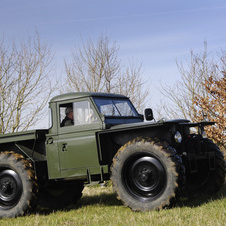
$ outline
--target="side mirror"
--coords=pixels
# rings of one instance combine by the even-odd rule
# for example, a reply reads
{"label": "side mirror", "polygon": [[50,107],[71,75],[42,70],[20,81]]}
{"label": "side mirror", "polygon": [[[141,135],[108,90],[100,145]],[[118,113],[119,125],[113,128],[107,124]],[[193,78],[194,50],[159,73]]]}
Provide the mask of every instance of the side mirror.
{"label": "side mirror", "polygon": [[153,114],[153,112],[151,108],[146,108],[148,109],[145,109],[144,113],[145,115],[145,119],[148,121],[150,121],[154,119]]}

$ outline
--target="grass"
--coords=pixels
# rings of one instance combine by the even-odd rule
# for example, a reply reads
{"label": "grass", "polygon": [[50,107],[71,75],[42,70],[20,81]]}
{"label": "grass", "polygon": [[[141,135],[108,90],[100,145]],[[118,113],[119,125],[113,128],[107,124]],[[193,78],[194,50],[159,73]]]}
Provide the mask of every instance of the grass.
{"label": "grass", "polygon": [[13,219],[0,219],[0,225],[30,225],[34,226],[45,225],[119,225],[212,225],[225,225],[226,221],[226,185],[213,197],[204,196],[194,197],[190,200],[185,199],[181,199],[175,207],[170,209],[166,209],[159,211],[154,211],[142,213],[138,212],[132,212],[128,207],[124,207],[120,201],[116,199],[116,194],[112,192],[111,186],[107,187],[93,186],[95,187],[85,187],[83,194],[83,196],[76,205],[73,205],[64,210],[60,210],[56,211],[38,208],[37,211],[29,216],[20,217]]}

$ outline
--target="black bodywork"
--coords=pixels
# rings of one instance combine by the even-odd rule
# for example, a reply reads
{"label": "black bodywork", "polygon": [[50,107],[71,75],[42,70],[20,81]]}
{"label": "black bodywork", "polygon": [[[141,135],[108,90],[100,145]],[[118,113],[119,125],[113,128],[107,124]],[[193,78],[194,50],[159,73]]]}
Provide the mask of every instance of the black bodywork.
{"label": "black bodywork", "polygon": [[[204,141],[203,135],[205,126],[213,125],[213,122],[208,122],[190,123],[189,120],[172,120],[170,121],[151,123],[138,123],[123,125],[117,125],[103,131],[97,133],[97,137],[99,145],[99,156],[101,165],[111,165],[113,157],[116,154],[120,147],[138,137],[158,139],[166,142],[172,147],[176,149],[177,154],[181,156],[186,169],[186,174],[196,173],[198,168],[199,162],[204,160],[209,170],[215,169],[215,161],[214,152],[209,152]],[[182,137],[181,143],[179,143],[175,140],[175,136],[176,132],[180,133]],[[192,127],[194,131],[190,131]]]}

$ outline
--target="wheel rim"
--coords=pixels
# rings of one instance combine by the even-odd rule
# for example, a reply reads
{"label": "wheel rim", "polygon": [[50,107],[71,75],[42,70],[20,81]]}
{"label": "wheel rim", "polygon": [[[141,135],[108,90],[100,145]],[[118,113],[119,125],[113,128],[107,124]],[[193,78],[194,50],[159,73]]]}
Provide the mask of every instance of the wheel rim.
{"label": "wheel rim", "polygon": [[9,209],[13,207],[19,202],[22,192],[22,183],[20,178],[16,172],[10,169],[7,169],[0,172],[0,209]]}
{"label": "wheel rim", "polygon": [[166,186],[166,171],[163,165],[156,157],[152,156],[147,156],[136,156],[127,161],[123,168],[123,172],[122,176],[123,182],[126,188],[133,197],[141,201],[145,202],[149,202],[157,198],[164,190]]}

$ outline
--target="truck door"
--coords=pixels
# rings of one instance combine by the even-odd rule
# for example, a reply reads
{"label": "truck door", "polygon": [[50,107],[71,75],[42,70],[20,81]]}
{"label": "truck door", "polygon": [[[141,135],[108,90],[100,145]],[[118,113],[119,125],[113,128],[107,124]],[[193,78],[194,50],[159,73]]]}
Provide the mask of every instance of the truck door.
{"label": "truck door", "polygon": [[[70,172],[71,169],[80,169],[90,167],[95,167],[99,166],[98,155],[96,142],[95,131],[102,129],[102,123],[98,115],[89,98],[83,98],[70,102],[64,102],[58,103],[58,119],[59,117],[58,126],[58,150],[60,162],[60,170]],[[67,120],[71,122],[66,123]]]}

